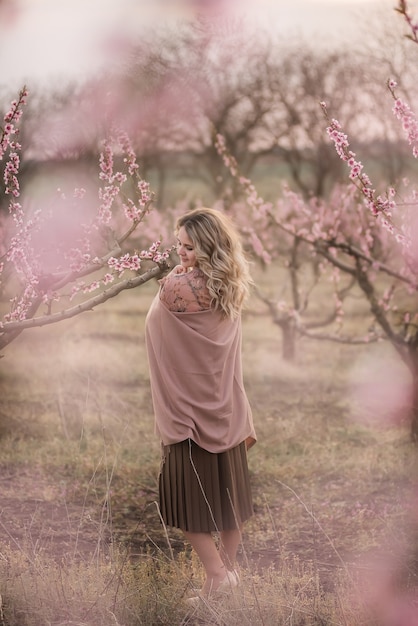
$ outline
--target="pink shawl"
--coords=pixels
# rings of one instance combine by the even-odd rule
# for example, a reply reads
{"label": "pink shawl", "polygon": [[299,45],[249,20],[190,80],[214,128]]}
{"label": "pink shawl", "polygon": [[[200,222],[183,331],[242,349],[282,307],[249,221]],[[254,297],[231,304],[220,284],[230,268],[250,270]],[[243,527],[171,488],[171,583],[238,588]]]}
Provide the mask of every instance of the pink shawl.
{"label": "pink shawl", "polygon": [[173,312],[166,307],[157,294],[149,310],[146,321],[146,342],[150,371],[150,378],[156,425],[156,431],[165,446],[190,438],[207,451],[216,453],[228,450],[246,440],[249,447],[256,439],[250,406],[243,385],[241,357],[241,319],[232,321],[223,317],[221,313],[211,310],[192,312]]}

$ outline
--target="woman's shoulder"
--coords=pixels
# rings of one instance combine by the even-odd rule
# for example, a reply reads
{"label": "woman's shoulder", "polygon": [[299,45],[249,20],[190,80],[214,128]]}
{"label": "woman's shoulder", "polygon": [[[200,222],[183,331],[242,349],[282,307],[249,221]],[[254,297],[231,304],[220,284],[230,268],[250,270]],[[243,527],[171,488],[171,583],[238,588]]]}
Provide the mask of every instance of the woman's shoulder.
{"label": "woman's shoulder", "polygon": [[180,264],[171,270],[169,274],[168,274],[159,281],[161,285],[169,283],[173,285],[180,284],[188,284],[196,282],[203,282],[206,286],[206,278],[204,274],[200,269],[196,267],[192,269],[187,271]]}
{"label": "woman's shoulder", "polygon": [[160,291],[160,298],[171,310],[179,312],[193,312],[210,309],[211,299],[206,283],[206,277],[198,267],[188,272],[181,266],[176,266],[167,276],[160,281],[161,286]]}

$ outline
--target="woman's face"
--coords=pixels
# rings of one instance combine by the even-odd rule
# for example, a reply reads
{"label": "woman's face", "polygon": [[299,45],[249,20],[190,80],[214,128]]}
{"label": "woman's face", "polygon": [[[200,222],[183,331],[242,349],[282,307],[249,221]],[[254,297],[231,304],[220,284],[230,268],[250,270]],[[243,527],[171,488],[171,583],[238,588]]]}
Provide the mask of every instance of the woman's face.
{"label": "woman's face", "polygon": [[193,243],[187,234],[187,233],[183,225],[179,230],[177,236],[177,252],[180,259],[181,264],[184,269],[195,267],[196,263],[196,256]]}

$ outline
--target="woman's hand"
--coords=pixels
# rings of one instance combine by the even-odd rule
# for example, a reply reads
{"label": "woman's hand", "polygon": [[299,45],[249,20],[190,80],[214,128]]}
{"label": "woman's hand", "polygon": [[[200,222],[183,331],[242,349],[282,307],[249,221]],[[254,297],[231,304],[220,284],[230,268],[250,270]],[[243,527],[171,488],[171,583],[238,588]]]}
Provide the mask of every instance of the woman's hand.
{"label": "woman's hand", "polygon": [[188,270],[181,265],[178,265],[174,267],[171,273],[172,274],[180,274],[188,272],[186,271]]}

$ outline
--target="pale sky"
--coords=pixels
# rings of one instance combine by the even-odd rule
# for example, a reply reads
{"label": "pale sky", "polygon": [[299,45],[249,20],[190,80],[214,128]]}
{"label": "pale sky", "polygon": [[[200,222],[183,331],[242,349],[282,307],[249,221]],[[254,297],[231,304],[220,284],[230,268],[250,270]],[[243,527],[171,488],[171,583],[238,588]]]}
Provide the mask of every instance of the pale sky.
{"label": "pale sky", "polygon": [[[93,72],[116,57],[123,49],[126,35],[138,38],[142,29],[151,29],[156,20],[169,19],[173,6],[193,0],[1,0],[0,5],[0,88],[9,87],[32,81],[55,84]],[[264,20],[282,36],[303,34],[319,44],[354,37],[363,13],[369,11],[372,6],[386,6],[391,14],[398,0],[229,0],[231,7],[245,7],[255,18]]]}

